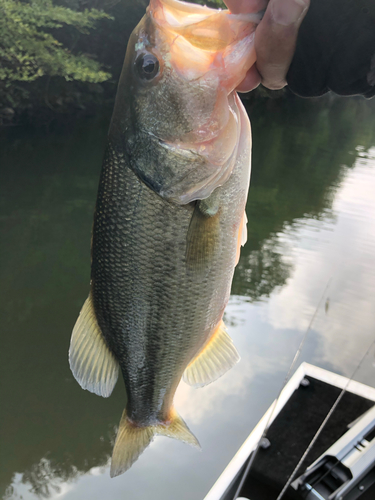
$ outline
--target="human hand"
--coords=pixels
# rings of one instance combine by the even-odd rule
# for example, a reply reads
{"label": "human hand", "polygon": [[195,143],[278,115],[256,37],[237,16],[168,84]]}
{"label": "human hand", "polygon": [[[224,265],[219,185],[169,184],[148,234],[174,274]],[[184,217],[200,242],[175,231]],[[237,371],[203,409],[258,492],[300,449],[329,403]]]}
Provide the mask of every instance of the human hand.
{"label": "human hand", "polygon": [[283,88],[287,84],[286,76],[294,54],[299,27],[308,9],[311,0],[224,0],[230,11],[235,14],[255,12],[266,9],[264,16],[255,33],[255,49],[257,56],[256,64],[248,72],[245,78],[236,90],[240,92],[247,92],[255,88],[261,83],[269,89],[276,90]]}

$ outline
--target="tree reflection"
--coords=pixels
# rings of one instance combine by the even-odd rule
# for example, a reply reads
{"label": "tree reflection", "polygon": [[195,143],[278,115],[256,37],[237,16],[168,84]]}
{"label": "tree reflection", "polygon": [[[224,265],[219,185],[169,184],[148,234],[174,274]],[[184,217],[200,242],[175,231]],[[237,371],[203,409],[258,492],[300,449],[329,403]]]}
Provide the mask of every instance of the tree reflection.
{"label": "tree reflection", "polygon": [[288,250],[285,245],[281,245],[276,236],[266,239],[260,243],[260,248],[252,250],[246,256],[241,258],[236,271],[236,280],[233,286],[236,294],[249,296],[252,300],[258,300],[262,298],[269,297],[271,293],[275,288],[284,285],[290,274],[292,264],[285,259],[285,254]]}
{"label": "tree reflection", "polygon": [[295,99],[262,100],[249,110],[253,127],[253,162],[251,186],[246,210],[248,218],[248,242],[241,252],[241,258],[234,277],[232,293],[249,296],[251,300],[257,300],[270,295],[274,288],[284,285],[292,270],[292,262],[284,257],[288,250],[277,235],[287,226],[292,227],[302,219],[330,220],[333,215],[331,211],[334,196],[348,168],[352,168],[359,155],[375,144],[375,133],[373,121],[374,102],[368,102],[361,98],[348,100],[329,96],[315,101]]}
{"label": "tree reflection", "polygon": [[[28,491],[37,497],[42,499],[51,497],[52,495],[61,493],[62,489],[62,484],[71,478],[78,475],[78,470],[73,466],[62,468],[61,466],[53,464],[48,458],[43,458],[37,463],[32,465],[30,469],[26,470],[22,476],[21,483],[27,485]],[[14,500],[17,493],[17,484],[14,484],[7,488],[4,498],[4,500]]]}
{"label": "tree reflection", "polygon": [[[71,330],[88,289],[90,258],[90,234],[99,174],[108,125],[108,116],[51,133],[10,130],[8,140],[0,148],[0,226],[2,244],[0,248],[0,308],[2,335],[2,347],[0,351],[0,369],[2,380],[0,387],[0,498],[17,498],[16,492],[6,486],[15,482],[14,472],[23,472],[19,485],[25,484],[36,497],[47,498],[54,494],[64,481],[104,464],[111,453],[114,429],[113,414],[117,416],[122,412],[124,393],[119,399],[111,398],[106,401],[82,390],[74,380],[69,368],[67,354]],[[82,410],[77,410],[83,402]]]}

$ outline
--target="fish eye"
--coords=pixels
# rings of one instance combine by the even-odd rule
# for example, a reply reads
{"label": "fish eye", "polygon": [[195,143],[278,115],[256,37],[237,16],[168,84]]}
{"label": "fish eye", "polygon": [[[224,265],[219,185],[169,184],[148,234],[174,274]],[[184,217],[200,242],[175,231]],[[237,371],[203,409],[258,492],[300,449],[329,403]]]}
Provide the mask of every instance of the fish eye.
{"label": "fish eye", "polygon": [[142,53],[137,59],[135,63],[136,69],[139,77],[143,80],[151,81],[159,72],[159,62],[157,58],[153,54],[149,53]]}

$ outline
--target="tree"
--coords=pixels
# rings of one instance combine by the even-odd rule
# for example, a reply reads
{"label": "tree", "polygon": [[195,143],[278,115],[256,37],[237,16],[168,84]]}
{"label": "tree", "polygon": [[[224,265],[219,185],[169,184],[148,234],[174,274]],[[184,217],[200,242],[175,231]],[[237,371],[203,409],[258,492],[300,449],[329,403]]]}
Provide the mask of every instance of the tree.
{"label": "tree", "polygon": [[32,82],[42,76],[60,76],[68,80],[75,80],[93,82],[101,82],[106,80],[110,77],[109,73],[102,70],[99,63],[94,59],[82,54],[74,54],[54,37],[54,30],[68,26],[72,26],[81,33],[87,34],[95,25],[98,20],[111,17],[109,15],[96,9],[85,10],[80,12],[61,6],[54,5],[51,0],[29,0],[25,1],[11,0],[0,0],[0,79],[5,87],[9,87],[14,81]]}

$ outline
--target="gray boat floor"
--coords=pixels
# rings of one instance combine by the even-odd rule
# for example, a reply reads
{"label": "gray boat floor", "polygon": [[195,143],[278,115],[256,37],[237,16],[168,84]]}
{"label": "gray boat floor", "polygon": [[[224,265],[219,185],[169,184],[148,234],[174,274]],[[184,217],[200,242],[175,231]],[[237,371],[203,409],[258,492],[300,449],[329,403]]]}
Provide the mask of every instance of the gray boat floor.
{"label": "gray boat floor", "polygon": [[[308,376],[309,386],[301,386],[293,394],[270,427],[267,436],[271,444],[267,449],[260,448],[254,461],[252,468],[239,496],[243,496],[252,500],[275,500],[293,471],[340,393],[341,389]],[[346,392],[313,447],[310,451],[295,478],[304,472],[306,468],[331,446],[338,439],[348,430],[348,425],[373,406],[374,402],[352,393]],[[374,500],[375,492],[371,489],[360,500]],[[290,489],[288,494],[284,496],[284,500],[290,500],[294,498]]]}

